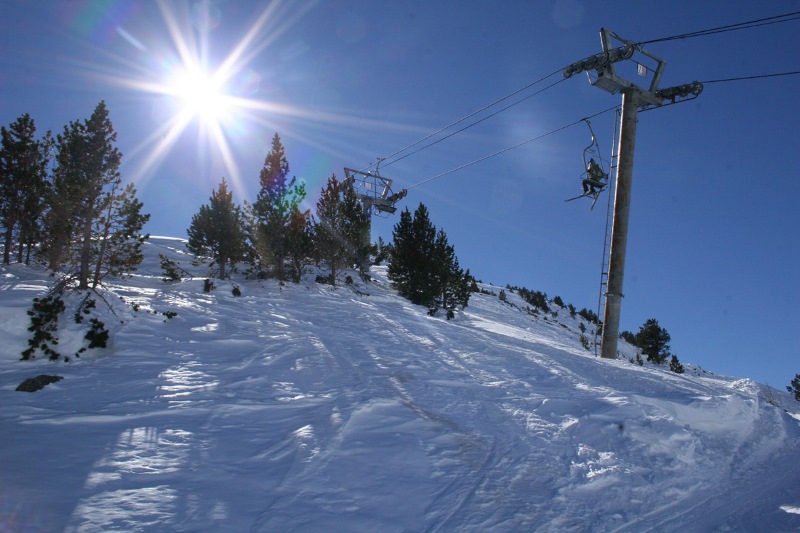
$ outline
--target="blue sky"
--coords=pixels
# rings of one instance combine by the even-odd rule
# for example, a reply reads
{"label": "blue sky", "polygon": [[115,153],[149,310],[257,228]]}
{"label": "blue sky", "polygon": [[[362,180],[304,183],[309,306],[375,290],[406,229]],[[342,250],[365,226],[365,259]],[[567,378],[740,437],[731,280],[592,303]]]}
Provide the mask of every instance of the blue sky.
{"label": "blue sky", "polygon": [[[259,171],[275,131],[283,138],[292,174],[308,183],[310,208],[326,178],[346,167],[364,168],[457,120],[573,62],[601,51],[598,30],[605,26],[628,40],[644,41],[798,11],[800,1],[581,2],[577,0],[480,2],[476,1],[167,2],[135,1],[71,2],[5,0],[0,6],[0,123],[6,125],[27,111],[41,130],[60,131],[68,121],[87,118],[100,100],[106,100],[124,158],[123,177],[136,183],[151,220],[149,232],[183,237],[192,217],[225,175],[240,201],[255,199]],[[634,331],[652,316],[672,334],[672,349],[683,360],[715,372],[758,379],[782,389],[800,369],[800,285],[796,271],[800,254],[797,165],[800,76],[708,84],[697,100],[639,114],[621,328]],[[425,180],[620,104],[620,98],[593,87],[580,74],[533,97],[532,93],[562,78],[555,76],[514,97],[525,101],[447,139],[380,169],[398,188],[411,187],[400,208],[427,204],[434,224],[445,230],[463,266],[484,282],[525,286],[589,309],[596,308],[605,218],[605,195],[592,212],[587,202],[562,202],[579,192],[583,150],[590,134],[582,123],[420,185]],[[647,50],[667,61],[660,86],[799,70],[800,19],[763,27],[648,45]],[[171,92],[175,75],[192,56],[212,73],[232,59],[223,90],[238,99],[213,125],[199,116],[173,127],[182,103]],[[609,157],[613,143],[614,112],[591,119],[601,149]],[[390,240],[395,218],[374,218],[373,236]]]}

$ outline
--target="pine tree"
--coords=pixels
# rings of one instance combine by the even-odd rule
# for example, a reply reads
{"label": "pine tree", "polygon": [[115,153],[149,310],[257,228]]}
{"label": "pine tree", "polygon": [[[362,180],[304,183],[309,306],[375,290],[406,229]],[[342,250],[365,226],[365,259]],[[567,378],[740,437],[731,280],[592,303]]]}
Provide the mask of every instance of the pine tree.
{"label": "pine tree", "polygon": [[321,193],[316,208],[317,219],[314,246],[317,257],[325,263],[331,271],[331,283],[335,284],[337,273],[340,269],[357,266],[364,277],[369,266],[368,219],[356,196],[351,183],[347,181],[339,182],[335,175],[330,178]]}
{"label": "pine tree", "polygon": [[360,275],[363,279],[367,280],[370,263],[370,216],[356,194],[352,181],[343,182],[340,208],[342,213],[342,230],[348,251],[351,255],[349,259],[350,265],[358,268]]}
{"label": "pine tree", "polygon": [[669,343],[671,339],[670,335],[667,330],[661,327],[656,319],[652,318],[646,321],[640,328],[639,332],[635,336],[635,343],[637,347],[641,348],[642,353],[646,355],[648,361],[658,364],[663,364],[670,355],[670,347]]}
{"label": "pine tree", "polygon": [[187,249],[197,257],[209,257],[219,266],[219,278],[224,279],[228,274],[226,270],[228,266],[244,259],[247,253],[247,248],[245,240],[244,217],[240,207],[234,204],[232,193],[228,191],[226,180],[223,178],[217,190],[212,191],[209,204],[201,206],[199,212],[193,216],[188,233]]}
{"label": "pine tree", "polygon": [[16,235],[17,253],[17,262],[23,262],[23,253],[26,248],[25,263],[29,264],[31,249],[40,238],[42,213],[44,209],[44,200],[48,184],[47,167],[49,162],[52,139],[49,131],[42,140],[35,140],[36,127],[33,119],[27,114],[23,114],[7,128],[0,128],[1,145],[0,150],[0,218],[4,232],[4,249],[3,262],[9,264]]}
{"label": "pine tree", "polygon": [[436,231],[435,226],[430,221],[427,208],[421,203],[412,217],[407,207],[400,215],[400,220],[395,226],[393,232],[394,242],[388,268],[388,276],[399,293],[415,304],[427,306],[433,315],[440,307],[446,309],[448,318],[453,318],[456,306],[466,307],[471,293],[470,288],[472,276],[460,268],[453,247],[448,244],[446,236],[443,230]]}
{"label": "pine tree", "polygon": [[330,271],[330,283],[335,285],[338,271],[346,267],[347,259],[345,240],[341,233],[341,214],[340,205],[341,183],[333,174],[322,191],[316,205],[316,221],[314,233],[314,249],[316,257],[326,265]]}
{"label": "pine tree", "polygon": [[89,119],[82,122],[71,122],[57,138],[56,167],[54,171],[53,185],[49,190],[45,220],[46,231],[42,249],[53,271],[63,267],[77,278],[79,290],[95,287],[105,275],[121,275],[135,269],[142,259],[139,247],[149,237],[140,233],[149,216],[141,213],[142,204],[136,198],[133,185],[123,186],[119,168],[122,155],[114,145],[117,138],[105,104],[102,100]]}
{"label": "pine tree", "polygon": [[377,242],[370,245],[370,253],[372,257],[372,264],[379,265],[388,259],[392,247],[391,244],[388,244],[383,241],[382,237],[379,236]]}
{"label": "pine tree", "polygon": [[297,182],[295,177],[287,181],[289,167],[279,135],[276,133],[273,138],[271,151],[267,156],[260,174],[260,190],[252,207],[254,226],[250,237],[259,267],[263,269],[271,269],[275,277],[281,280],[285,279],[285,261],[293,244],[289,240],[290,236],[287,229],[293,216],[299,211],[299,206],[306,195],[305,185]]}
{"label": "pine tree", "polygon": [[408,299],[414,304],[430,306],[434,301],[436,291],[432,288],[431,275],[428,269],[433,252],[435,236],[435,229],[429,220],[427,208],[421,203],[416,210],[413,217],[407,207],[401,214],[399,222],[395,226],[393,230],[393,249],[387,271],[388,276],[394,286],[402,296]]}
{"label": "pine tree", "polygon": [[132,183],[122,188],[121,183],[115,182],[104,198],[104,211],[96,218],[93,243],[93,255],[95,262],[95,269],[92,284],[94,289],[105,276],[124,276],[135,269],[144,260],[141,248],[145,241],[149,238],[149,234],[143,234],[140,232],[151,216],[141,212],[143,205],[136,197],[136,189]]}
{"label": "pine tree", "polygon": [[800,374],[797,374],[791,382],[790,385],[786,387],[787,391],[793,394],[796,400],[800,401]]}
{"label": "pine tree", "polygon": [[453,246],[449,245],[445,232],[440,228],[436,236],[432,268],[434,277],[433,282],[439,291],[432,311],[435,312],[439,306],[447,311],[447,318],[453,318],[456,306],[466,307],[470,293],[469,286],[471,277],[460,268]]}
{"label": "pine tree", "polygon": [[313,254],[313,242],[314,236],[311,215],[309,210],[303,211],[295,209],[291,214],[286,230],[287,232],[287,254],[289,261],[290,277],[293,282],[299,283],[301,279],[304,263]]}

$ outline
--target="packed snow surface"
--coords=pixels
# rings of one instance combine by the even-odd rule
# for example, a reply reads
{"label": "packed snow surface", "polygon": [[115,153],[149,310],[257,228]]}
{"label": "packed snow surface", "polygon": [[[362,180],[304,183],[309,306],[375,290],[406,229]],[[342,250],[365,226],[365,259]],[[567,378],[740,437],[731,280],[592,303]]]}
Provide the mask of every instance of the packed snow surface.
{"label": "packed snow surface", "polygon": [[[113,334],[109,348],[91,350],[72,362],[19,361],[29,335],[26,311],[52,280],[40,268],[11,265],[0,269],[0,399],[0,531],[228,531],[232,532],[559,531],[800,531],[800,404],[787,394],[749,380],[724,377],[689,366],[682,376],[661,367],[632,365],[633,348],[621,342],[625,360],[603,361],[580,345],[580,318],[553,304],[554,313],[531,314],[522,298],[507,290],[507,303],[498,298],[500,287],[485,286],[451,322],[401,298],[389,286],[384,267],[372,267],[373,282],[334,287],[307,281],[297,284],[250,280],[218,281],[212,293],[202,292],[207,266],[194,267],[178,239],[154,238],[146,245],[146,260],[134,278],[112,282],[96,310]],[[66,311],[59,332],[61,353],[74,353],[87,326],[77,326]],[[162,282],[159,253],[177,261],[198,277],[174,283]],[[41,374],[65,377],[35,393],[14,391],[20,381]],[[234,283],[243,291],[240,298],[231,293]]]}

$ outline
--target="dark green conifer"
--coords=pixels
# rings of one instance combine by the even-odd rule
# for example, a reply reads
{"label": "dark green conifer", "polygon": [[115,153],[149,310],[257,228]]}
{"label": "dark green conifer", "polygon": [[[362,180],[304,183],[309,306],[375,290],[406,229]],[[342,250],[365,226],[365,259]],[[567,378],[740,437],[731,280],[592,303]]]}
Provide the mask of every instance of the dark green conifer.
{"label": "dark green conifer", "polygon": [[33,119],[27,114],[23,114],[7,128],[0,128],[0,206],[0,219],[4,233],[4,249],[3,262],[8,264],[15,244],[17,245],[17,262],[23,262],[23,253],[26,249],[24,263],[29,264],[32,247],[41,237],[41,219],[44,208],[44,200],[48,184],[47,168],[52,141],[49,131],[42,140],[35,140],[36,127]]}
{"label": "dark green conifer", "polygon": [[800,401],[800,374],[797,374],[791,382],[790,385],[786,387],[788,392],[792,393],[796,400]]}
{"label": "dark green conifer", "polygon": [[298,209],[294,209],[290,216],[286,231],[287,252],[289,276],[293,282],[299,283],[301,279],[304,264],[313,252],[313,241],[314,235],[311,215],[309,210],[301,211]]}
{"label": "dark green conifer", "polygon": [[400,220],[395,226],[393,233],[393,246],[388,269],[388,276],[399,293],[413,303],[427,306],[432,314],[442,307],[446,310],[448,318],[452,318],[457,307],[466,307],[470,295],[471,275],[460,268],[453,248],[448,242],[443,230],[437,231],[429,218],[428,211],[424,204],[420,204],[413,217],[407,208],[401,213]]}
{"label": "dark green conifer", "polygon": [[209,204],[203,205],[193,217],[188,232],[188,238],[187,249],[197,257],[209,257],[219,268],[219,278],[224,280],[228,275],[228,266],[243,260],[247,253],[247,247],[245,241],[244,217],[240,207],[234,204],[232,193],[228,189],[224,176],[217,190],[212,191]]}
{"label": "dark green conifer", "polygon": [[640,328],[639,332],[635,336],[636,346],[640,348],[642,353],[646,355],[648,361],[658,364],[663,364],[670,355],[670,347],[669,343],[671,339],[670,335],[665,328],[661,327],[656,319],[652,318],[646,321]]}
{"label": "dark green conifer", "polygon": [[77,279],[79,289],[95,287],[105,275],[122,275],[135,269],[142,259],[140,247],[149,236],[140,232],[150,216],[141,213],[142,203],[136,199],[136,191],[132,184],[123,187],[119,168],[122,155],[114,145],[117,138],[105,104],[101,100],[90,118],[82,122],[71,122],[57,138],[57,154],[52,186],[49,190],[42,251],[52,270],[65,269]]}
{"label": "dark green conifer", "polygon": [[258,267],[269,272],[281,281],[285,279],[285,262],[291,251],[299,246],[290,240],[294,237],[304,237],[300,234],[290,233],[288,229],[293,217],[299,210],[299,206],[306,195],[305,185],[297,182],[296,178],[288,179],[289,167],[279,135],[276,133],[273,138],[271,151],[267,156],[260,172],[260,189],[256,200],[251,209],[254,223],[249,237],[255,254],[255,259]]}
{"label": "dark green conifer", "polygon": [[671,371],[680,374],[684,373],[684,367],[675,354],[672,354],[670,360],[669,366]]}
{"label": "dark green conifer", "polygon": [[347,181],[340,182],[335,175],[330,177],[318,200],[316,208],[316,222],[314,234],[314,248],[318,258],[326,264],[331,271],[331,283],[335,285],[338,270],[357,266],[364,277],[369,267],[369,222],[363,207],[356,196],[351,183]]}

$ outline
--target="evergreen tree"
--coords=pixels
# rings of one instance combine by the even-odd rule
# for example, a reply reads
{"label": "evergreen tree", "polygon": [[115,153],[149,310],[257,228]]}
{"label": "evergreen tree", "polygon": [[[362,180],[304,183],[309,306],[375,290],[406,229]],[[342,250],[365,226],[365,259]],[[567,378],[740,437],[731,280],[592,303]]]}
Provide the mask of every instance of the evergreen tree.
{"label": "evergreen tree", "polygon": [[547,294],[540,291],[533,290],[523,287],[516,287],[509,287],[514,290],[529,304],[545,312],[549,312],[550,310],[547,300]]}
{"label": "evergreen tree", "polygon": [[449,245],[445,232],[439,228],[434,244],[433,271],[434,278],[433,282],[440,292],[436,297],[433,312],[437,310],[439,306],[447,311],[447,318],[453,318],[456,306],[466,307],[470,293],[469,289],[471,276],[460,268],[453,246]]}
{"label": "evergreen tree", "polygon": [[432,286],[429,268],[435,239],[435,230],[429,219],[427,208],[421,203],[416,210],[413,217],[407,207],[401,212],[400,219],[393,229],[393,248],[388,267],[387,274],[393,285],[403,297],[418,305],[429,305],[433,303],[436,293]]}
{"label": "evergreen tree", "polygon": [[340,207],[341,183],[333,174],[322,191],[316,205],[316,221],[314,233],[314,249],[316,257],[330,269],[330,283],[335,285],[338,271],[347,266],[347,254],[344,236],[341,233],[341,219],[342,215]]}
{"label": "evergreen tree", "polygon": [[352,181],[343,184],[341,207],[343,224],[342,232],[345,237],[348,251],[352,253],[351,264],[357,268],[362,278],[367,280],[370,263],[370,214],[357,196]]}
{"label": "evergreen tree", "polygon": [[652,318],[647,320],[640,328],[639,332],[635,336],[635,345],[641,349],[642,353],[646,355],[648,361],[658,364],[663,364],[670,355],[670,347],[669,343],[671,339],[670,335],[667,330],[661,327],[656,319]]}
{"label": "evergreen tree", "polygon": [[289,261],[290,277],[295,284],[300,282],[302,274],[303,264],[313,254],[313,242],[314,236],[311,216],[309,210],[303,211],[295,209],[291,214],[287,228],[287,254]]}
{"label": "evergreen tree", "polygon": [[370,245],[370,253],[372,257],[372,264],[379,265],[388,259],[392,247],[391,244],[388,244],[383,241],[382,237],[379,236],[377,242]]}
{"label": "evergreen tree", "polygon": [[684,368],[682,364],[676,355],[672,354],[670,360],[669,366],[671,371],[680,374],[684,373]]}
{"label": "evergreen tree", "polygon": [[120,275],[135,269],[142,259],[139,247],[149,237],[140,233],[149,216],[141,213],[142,204],[135,198],[136,190],[131,184],[123,188],[118,170],[122,155],[115,146],[116,133],[109,119],[105,103],[101,101],[89,119],[82,122],[71,122],[57,138],[57,151],[53,182],[48,194],[43,250],[53,271],[64,267],[77,278],[79,289],[95,288],[105,274]]}
{"label": "evergreen tree", "polygon": [[143,205],[136,197],[136,189],[132,183],[124,187],[117,181],[104,197],[104,211],[96,218],[93,242],[93,253],[95,268],[92,284],[94,289],[105,276],[124,276],[135,269],[143,261],[142,246],[149,236],[140,232],[151,216],[141,212]]}
{"label": "evergreen tree", "polygon": [[413,303],[427,306],[433,315],[440,307],[446,309],[448,318],[452,317],[457,306],[466,307],[470,295],[471,275],[460,268],[453,247],[448,244],[446,236],[443,230],[436,231],[435,227],[430,221],[427,208],[421,203],[412,217],[407,207],[401,214],[400,220],[395,226],[393,232],[393,247],[388,268],[388,276],[399,293]]}
{"label": "evergreen tree", "polygon": [[188,233],[187,249],[197,257],[209,257],[219,266],[219,278],[224,279],[227,275],[227,267],[246,258],[247,248],[245,241],[245,231],[244,218],[241,208],[234,204],[232,194],[228,189],[224,176],[217,190],[212,191],[209,204],[201,206],[199,212],[193,216]]}
{"label": "evergreen tree", "polygon": [[628,331],[622,331],[619,335],[620,337],[630,344],[634,346],[636,346],[636,341],[635,336],[632,332]]}
{"label": "evergreen tree", "polygon": [[790,385],[786,387],[788,392],[792,393],[796,400],[800,401],[800,374],[797,374],[791,382]]}
{"label": "evergreen tree", "polygon": [[588,323],[599,324],[599,318],[595,312],[589,309],[583,308],[577,314],[585,319]]}
{"label": "evergreen tree", "polygon": [[47,167],[53,140],[49,131],[42,140],[34,140],[36,130],[34,120],[27,114],[23,114],[7,128],[0,128],[0,216],[4,233],[4,249],[3,262],[9,264],[16,236],[17,252],[17,261],[22,262],[25,248],[25,263],[29,264],[31,249],[40,238],[41,232],[41,220],[44,207],[44,200],[48,184]]}
{"label": "evergreen tree", "polygon": [[290,242],[291,236],[287,230],[291,220],[299,210],[299,205],[306,196],[305,185],[297,182],[295,177],[287,181],[289,167],[279,135],[276,133],[273,138],[271,149],[260,172],[260,190],[252,207],[254,226],[250,237],[259,267],[263,269],[271,269],[275,277],[281,280],[285,279],[285,262],[290,250],[295,244]]}
{"label": "evergreen tree", "polygon": [[331,282],[335,284],[337,272],[341,269],[358,266],[362,276],[366,275],[369,265],[369,222],[361,204],[357,198],[350,181],[339,182],[335,175],[330,177],[316,205],[317,215],[314,247],[318,258],[323,261],[331,271]]}

